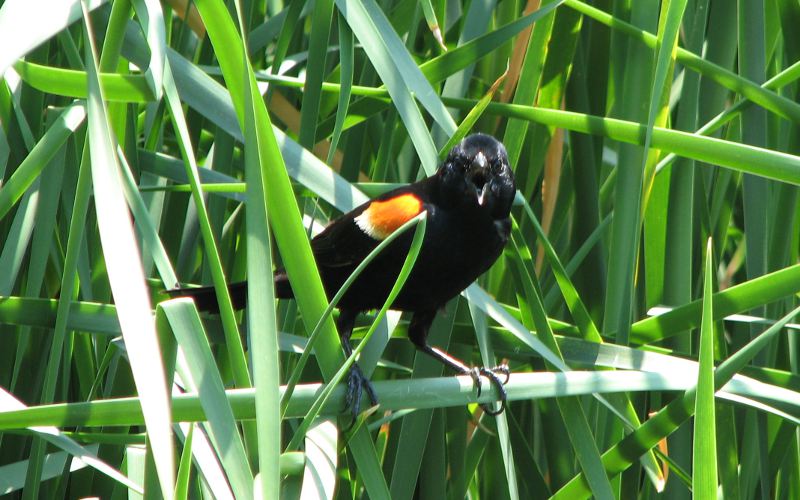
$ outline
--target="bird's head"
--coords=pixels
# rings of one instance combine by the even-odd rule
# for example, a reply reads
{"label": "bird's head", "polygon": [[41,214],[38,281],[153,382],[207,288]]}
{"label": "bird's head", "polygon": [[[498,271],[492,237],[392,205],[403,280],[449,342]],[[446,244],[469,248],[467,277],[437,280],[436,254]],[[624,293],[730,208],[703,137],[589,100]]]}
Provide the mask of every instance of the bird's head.
{"label": "bird's head", "polygon": [[490,135],[476,133],[465,138],[450,151],[446,159],[437,172],[445,195],[455,204],[475,205],[491,214],[494,219],[502,219],[508,217],[516,191],[514,175],[509,165],[507,153],[503,144]]}

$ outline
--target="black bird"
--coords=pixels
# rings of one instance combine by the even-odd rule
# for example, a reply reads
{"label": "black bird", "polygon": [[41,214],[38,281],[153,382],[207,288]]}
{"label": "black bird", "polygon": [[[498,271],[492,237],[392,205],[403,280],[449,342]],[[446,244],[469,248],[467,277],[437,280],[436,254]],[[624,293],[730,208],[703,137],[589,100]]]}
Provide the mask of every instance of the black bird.
{"label": "black bird", "polygon": [[[467,137],[452,149],[435,174],[418,182],[392,190],[356,208],[333,221],[310,242],[327,295],[332,298],[362,260],[389,234],[423,211],[427,211],[427,226],[419,256],[403,288],[392,305],[393,309],[412,313],[407,335],[418,349],[435,358],[458,373],[470,375],[481,392],[480,375],[485,375],[498,387],[502,400],[500,410],[483,409],[492,414],[500,414],[505,406],[505,389],[497,374],[509,376],[508,366],[481,368],[471,367],[442,350],[427,344],[427,336],[437,311],[488,269],[500,255],[511,232],[510,210],[516,190],[514,177],[504,146],[492,136],[478,133]],[[352,352],[350,338],[358,313],[382,307],[396,279],[411,245],[413,231],[408,231],[393,242],[363,271],[338,304],[340,312],[337,325],[344,351],[348,357]],[[349,372],[346,406],[351,408],[354,417],[358,414],[363,389],[374,405],[378,397],[356,363]],[[192,296],[200,310],[215,312],[218,308],[213,287],[168,290],[171,296]],[[293,295],[286,272],[279,270],[275,275],[276,296],[290,299]],[[229,285],[235,307],[245,307],[246,282]]]}

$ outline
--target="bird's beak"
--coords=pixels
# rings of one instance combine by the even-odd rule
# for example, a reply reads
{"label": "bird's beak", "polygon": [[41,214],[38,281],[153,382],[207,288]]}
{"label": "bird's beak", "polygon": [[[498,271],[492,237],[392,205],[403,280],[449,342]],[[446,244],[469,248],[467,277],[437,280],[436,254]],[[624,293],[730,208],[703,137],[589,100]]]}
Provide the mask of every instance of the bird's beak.
{"label": "bird's beak", "polygon": [[485,203],[487,194],[489,190],[487,175],[488,165],[488,161],[483,152],[479,151],[475,156],[472,161],[470,172],[470,177],[475,189],[478,203],[481,207]]}

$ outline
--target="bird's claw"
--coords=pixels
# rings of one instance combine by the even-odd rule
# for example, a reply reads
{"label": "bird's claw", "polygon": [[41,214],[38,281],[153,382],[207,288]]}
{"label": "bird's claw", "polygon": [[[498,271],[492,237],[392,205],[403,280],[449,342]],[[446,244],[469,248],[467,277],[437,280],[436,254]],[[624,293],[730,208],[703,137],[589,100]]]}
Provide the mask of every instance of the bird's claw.
{"label": "bird's claw", "polygon": [[357,364],[353,364],[348,372],[347,387],[343,411],[350,409],[352,420],[347,430],[351,428],[357,420],[360,411],[362,395],[365,390],[372,405],[376,405],[378,401],[377,396],[372,385],[367,377],[363,373]]}
{"label": "bird's claw", "polygon": [[483,370],[491,371],[495,375],[500,374],[504,375],[505,379],[502,383],[503,385],[507,384],[510,379],[510,370],[507,364],[504,363],[488,370],[484,368]]}
{"label": "bird's claw", "polygon": [[[507,393],[504,386],[510,379],[510,370],[506,364],[502,364],[493,368],[481,367],[474,367],[468,370],[465,374],[469,375],[473,380],[477,388],[477,397],[480,397],[482,392],[482,385],[481,376],[486,376],[490,381],[498,390],[500,397],[500,407],[497,411],[485,404],[480,404],[481,408],[489,415],[496,416],[504,412],[506,407]],[[503,382],[497,374],[502,374],[505,379]]]}

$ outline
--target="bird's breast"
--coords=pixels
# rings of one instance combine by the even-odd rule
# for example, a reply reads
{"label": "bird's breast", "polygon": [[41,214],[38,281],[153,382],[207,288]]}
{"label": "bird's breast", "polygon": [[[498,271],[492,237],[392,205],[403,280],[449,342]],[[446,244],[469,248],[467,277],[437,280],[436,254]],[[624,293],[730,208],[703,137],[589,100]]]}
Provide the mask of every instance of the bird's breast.
{"label": "bird's breast", "polygon": [[442,217],[440,212],[429,217],[424,243],[414,268],[396,303],[396,308],[404,310],[417,310],[443,307],[445,303],[458,294],[487,270],[499,257],[508,238],[509,225],[499,224],[488,218],[477,218]]}

